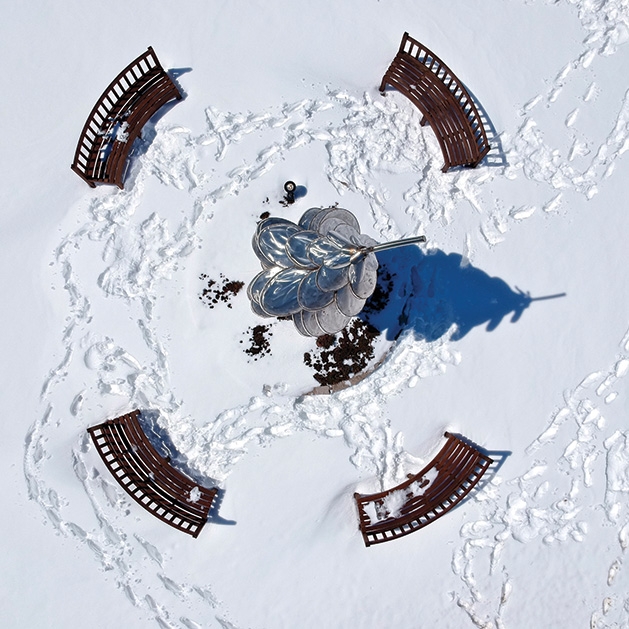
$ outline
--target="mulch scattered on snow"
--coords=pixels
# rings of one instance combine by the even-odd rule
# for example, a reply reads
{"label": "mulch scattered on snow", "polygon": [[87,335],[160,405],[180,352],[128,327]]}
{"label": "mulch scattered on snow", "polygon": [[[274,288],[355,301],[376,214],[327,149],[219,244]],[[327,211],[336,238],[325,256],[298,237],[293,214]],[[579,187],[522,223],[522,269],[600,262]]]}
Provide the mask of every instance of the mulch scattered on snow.
{"label": "mulch scattered on snow", "polygon": [[313,376],[321,386],[331,387],[348,381],[367,369],[369,362],[373,360],[375,343],[381,332],[369,323],[370,316],[383,311],[388,304],[394,286],[393,275],[382,265],[378,271],[378,278],[375,291],[367,301],[361,314],[361,319],[355,319],[343,330],[335,335],[325,335],[318,338],[316,351],[304,353],[304,363],[315,371]]}
{"label": "mulch scattered on snow", "polygon": [[381,333],[369,324],[359,319],[355,319],[344,329],[335,335],[325,335],[317,339],[317,350],[305,353],[303,359],[305,364],[314,370],[313,376],[320,385],[331,386],[348,380],[365,369],[374,356],[374,342]]}
{"label": "mulch scattered on snow", "polygon": [[220,302],[225,302],[228,308],[232,307],[230,302],[232,298],[236,296],[244,286],[244,282],[240,281],[230,280],[220,273],[220,280],[211,279],[208,275],[204,273],[200,275],[200,279],[206,283],[206,288],[204,288],[198,298],[211,308],[213,308]]}
{"label": "mulch scattered on snow", "polygon": [[[248,337],[249,344],[243,351],[255,361],[266,355],[271,353],[271,349],[269,339],[272,335],[271,326],[267,325],[258,325],[253,327],[249,327],[245,333]],[[240,344],[245,343],[241,339]]]}

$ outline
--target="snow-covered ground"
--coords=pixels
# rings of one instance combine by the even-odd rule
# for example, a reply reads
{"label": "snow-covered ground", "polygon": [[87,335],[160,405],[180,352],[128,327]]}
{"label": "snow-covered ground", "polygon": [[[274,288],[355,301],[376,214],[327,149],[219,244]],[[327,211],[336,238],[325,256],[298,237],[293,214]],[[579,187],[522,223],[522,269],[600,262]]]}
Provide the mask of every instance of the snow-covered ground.
{"label": "snow-covered ground", "polygon": [[[261,629],[298,628],[446,628],[629,627],[629,377],[629,273],[625,264],[629,226],[626,204],[629,176],[629,4],[622,0],[496,0],[319,2],[127,3],[4,3],[0,34],[5,79],[2,97],[0,166],[3,414],[1,598],[2,626]],[[357,214],[364,232],[381,242],[426,233],[428,245],[390,255],[399,274],[396,296],[411,316],[400,331],[391,315],[379,352],[389,350],[384,364],[360,384],[331,396],[302,396],[316,384],[301,357],[314,346],[287,322],[270,322],[270,355],[246,355],[248,328],[264,322],[251,313],[245,291],[211,308],[200,298],[209,278],[249,282],[260,268],[249,243],[262,212],[295,220],[309,207],[337,204]],[[166,526],[133,503],[111,478],[87,437],[86,427],[136,408],[155,412],[156,429],[171,442],[192,474],[223,490],[219,515],[195,540]],[[108,82],[150,44],[187,95],[146,127],[123,191],[110,187],[89,188],[68,168],[85,118]],[[444,429],[467,435],[503,463],[484,486],[454,511],[417,533],[376,547],[364,548],[352,495],[390,487],[424,466],[441,445]],[[490,119],[493,151],[478,168],[441,172],[442,157],[434,134],[402,94],[376,90],[405,30],[437,53],[467,85]],[[287,178],[305,189],[293,206],[279,204]]]}

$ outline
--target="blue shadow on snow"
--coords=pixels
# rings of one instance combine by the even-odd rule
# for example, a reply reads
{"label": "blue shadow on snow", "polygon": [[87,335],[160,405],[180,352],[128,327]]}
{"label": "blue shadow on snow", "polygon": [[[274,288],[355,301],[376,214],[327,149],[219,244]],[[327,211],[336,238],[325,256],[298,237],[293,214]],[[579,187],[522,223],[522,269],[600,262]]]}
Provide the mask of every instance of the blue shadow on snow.
{"label": "blue shadow on snow", "polygon": [[460,340],[474,327],[485,325],[488,332],[494,330],[507,315],[511,314],[511,322],[516,322],[533,301],[565,296],[565,293],[538,298],[534,298],[518,289],[512,290],[504,280],[490,276],[483,271],[465,262],[460,254],[452,253],[448,254],[440,250],[424,253],[420,248],[411,246],[379,252],[378,287],[359,317],[385,334],[388,340],[396,340],[404,330],[411,329],[417,338],[434,341],[446,334],[452,325],[457,325],[452,340]]}

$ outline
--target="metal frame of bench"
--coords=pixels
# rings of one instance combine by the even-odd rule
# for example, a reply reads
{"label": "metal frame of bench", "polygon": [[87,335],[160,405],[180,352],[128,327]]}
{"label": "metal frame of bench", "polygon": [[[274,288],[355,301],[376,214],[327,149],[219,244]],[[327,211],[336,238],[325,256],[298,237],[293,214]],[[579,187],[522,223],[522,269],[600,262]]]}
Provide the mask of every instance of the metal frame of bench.
{"label": "metal frame of bench", "polygon": [[[493,462],[491,458],[482,453],[475,447],[455,435],[445,432],[446,443],[433,460],[417,474],[409,476],[407,480],[399,485],[383,492],[368,495],[354,494],[359,514],[359,526],[366,546],[381,543],[407,535],[433,522],[453,508],[467,496]],[[395,492],[402,492],[403,503],[393,516],[387,509],[384,501]],[[367,510],[377,514],[378,519],[373,523],[368,515]],[[436,470],[436,476],[431,483],[429,471]]]}
{"label": "metal frame of bench", "polygon": [[181,100],[183,95],[162,67],[151,46],[147,51],[134,60],[113,80],[100,97],[90,113],[80,135],[71,169],[92,187],[99,183],[116,185],[122,190],[127,159],[134,141],[140,134],[144,125],[163,105],[174,99]]}
{"label": "metal frame of bench", "polygon": [[216,488],[208,489],[197,484],[187,476],[170,465],[169,461],[158,453],[149,441],[139,422],[140,411],[136,411],[89,428],[88,431],[96,448],[104,462],[116,480],[135,501],[155,516],[171,526],[196,538],[205,524],[213,501],[218,492]]}
{"label": "metal frame of bench", "polygon": [[419,109],[423,116],[421,125],[430,124],[439,142],[445,161],[443,172],[455,166],[477,166],[490,149],[485,129],[478,111],[471,97],[461,82],[444,62],[439,59],[435,54],[405,32],[402,39],[398,53],[383,77],[379,90],[383,95],[387,84],[399,90]]}

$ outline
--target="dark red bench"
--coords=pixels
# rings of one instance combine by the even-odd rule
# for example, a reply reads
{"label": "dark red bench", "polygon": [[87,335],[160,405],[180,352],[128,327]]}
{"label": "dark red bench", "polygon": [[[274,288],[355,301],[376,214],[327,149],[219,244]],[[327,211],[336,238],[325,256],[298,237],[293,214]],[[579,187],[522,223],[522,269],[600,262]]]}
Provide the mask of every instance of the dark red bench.
{"label": "dark red bench", "polygon": [[439,142],[445,161],[443,172],[455,166],[476,167],[490,150],[485,129],[478,111],[471,97],[461,82],[443,62],[432,52],[405,32],[399,50],[384,76],[379,89],[383,94],[387,84],[395,88],[405,95],[422,113],[422,126],[428,122],[433,130]]}
{"label": "dark red bench", "polygon": [[359,525],[366,546],[385,542],[411,533],[429,524],[445,514],[464,499],[481,478],[493,461],[474,446],[458,437],[446,432],[447,441],[435,458],[417,474],[409,476],[405,482],[386,491],[368,495],[354,494],[359,514]]}
{"label": "dark red bench", "polygon": [[134,141],[140,134],[144,125],[162,106],[174,99],[181,100],[182,96],[177,87],[162,67],[153,50],[150,46],[147,51],[132,62],[114,79],[100,97],[88,117],[80,136],[71,168],[93,188],[98,183],[117,185],[122,190],[128,156]]}
{"label": "dark red bench", "polygon": [[206,523],[212,503],[218,491],[216,488],[208,489],[198,484],[171,465],[168,460],[160,455],[149,441],[139,423],[140,411],[136,411],[89,428],[88,431],[102,459],[116,480],[135,501],[155,516],[170,525],[196,538]]}

